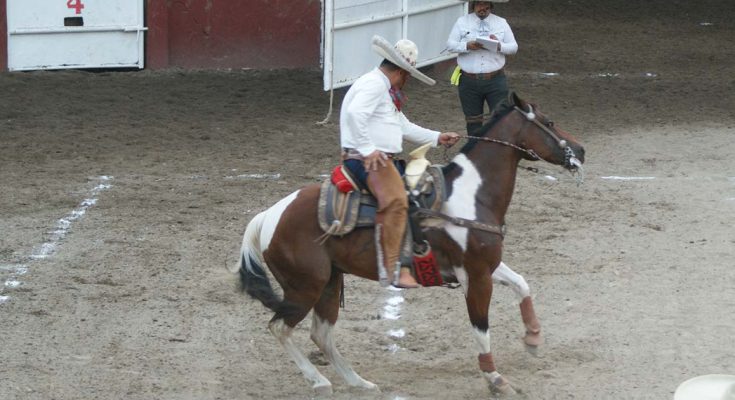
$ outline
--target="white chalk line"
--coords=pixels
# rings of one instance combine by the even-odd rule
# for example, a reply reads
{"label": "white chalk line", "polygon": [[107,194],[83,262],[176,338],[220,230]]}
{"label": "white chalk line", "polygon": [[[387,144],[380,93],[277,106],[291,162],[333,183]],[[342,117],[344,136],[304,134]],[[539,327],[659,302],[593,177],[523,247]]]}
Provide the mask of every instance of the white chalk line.
{"label": "white chalk line", "polygon": [[[60,241],[66,237],[71,228],[73,223],[84,216],[89,208],[93,206],[97,203],[99,193],[112,187],[109,182],[114,178],[111,176],[99,176],[91,179],[100,183],[91,189],[87,196],[79,205],[64,217],[58,220],[52,230],[48,232],[48,239],[40,245],[34,247],[31,253],[28,257],[29,261],[47,259],[55,253],[59,245]],[[6,272],[9,274],[0,287],[0,304],[10,301],[11,297],[2,293],[7,289],[11,290],[23,285],[19,277],[26,274],[29,268],[26,263],[19,263],[17,264],[4,264],[0,265],[0,273]]]}
{"label": "white chalk line", "polygon": [[406,336],[406,333],[404,329],[396,326],[398,320],[401,318],[402,306],[406,299],[402,296],[403,289],[389,286],[386,291],[387,296],[385,299],[384,304],[380,312],[381,319],[388,321],[392,325],[386,333],[389,339],[395,341],[387,346],[387,350],[392,354],[394,354],[403,348],[396,342]]}
{"label": "white chalk line", "polygon": [[656,179],[656,177],[646,176],[602,176],[601,179],[606,180],[616,180],[631,181],[648,180],[652,180]]}
{"label": "white chalk line", "polygon": [[640,78],[638,77],[647,78],[654,78],[658,77],[658,73],[650,71],[645,71],[634,73],[622,73],[610,71],[594,73],[582,73],[564,74],[552,71],[516,71],[511,75],[524,76],[534,76],[543,78],[566,77],[578,78],[582,77],[587,78],[626,78],[631,77]]}

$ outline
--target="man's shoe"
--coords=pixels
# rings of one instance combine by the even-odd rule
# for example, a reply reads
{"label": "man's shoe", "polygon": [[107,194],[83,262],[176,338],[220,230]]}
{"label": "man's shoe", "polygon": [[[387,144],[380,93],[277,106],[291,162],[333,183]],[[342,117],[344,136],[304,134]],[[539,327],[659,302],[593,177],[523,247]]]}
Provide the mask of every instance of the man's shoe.
{"label": "man's shoe", "polygon": [[422,287],[417,282],[413,276],[409,267],[401,266],[400,271],[398,282],[393,286],[400,288],[409,289]]}

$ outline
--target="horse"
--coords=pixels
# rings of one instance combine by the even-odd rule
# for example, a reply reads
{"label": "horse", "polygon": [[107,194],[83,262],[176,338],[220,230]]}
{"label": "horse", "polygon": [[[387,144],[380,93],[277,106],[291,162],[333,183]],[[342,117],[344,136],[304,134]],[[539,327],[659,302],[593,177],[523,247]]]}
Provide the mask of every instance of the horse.
{"label": "horse", "polygon": [[[447,198],[440,211],[442,218],[429,217],[421,225],[446,281],[458,282],[463,289],[470,322],[477,342],[479,369],[494,393],[511,394],[516,391],[508,380],[498,372],[492,356],[488,316],[493,287],[491,277],[501,261],[505,215],[511,201],[520,159],[542,160],[562,166],[573,173],[581,172],[585,149],[572,135],[562,130],[532,104],[512,93],[494,112],[492,117],[443,169]],[[310,337],[342,378],[352,387],[378,390],[377,385],[360,377],[336,348],[332,333],[338,317],[344,273],[378,281],[374,228],[359,228],[344,236],[331,236],[317,244],[315,239],[323,235],[317,219],[317,205],[321,185],[314,184],[295,191],[256,216],[248,223],[243,237],[238,266],[242,290],[275,313],[267,326],[296,364],[317,395],[331,395],[332,385],[291,340],[293,329],[313,310]],[[276,293],[264,268],[269,270],[282,289],[282,296]]]}

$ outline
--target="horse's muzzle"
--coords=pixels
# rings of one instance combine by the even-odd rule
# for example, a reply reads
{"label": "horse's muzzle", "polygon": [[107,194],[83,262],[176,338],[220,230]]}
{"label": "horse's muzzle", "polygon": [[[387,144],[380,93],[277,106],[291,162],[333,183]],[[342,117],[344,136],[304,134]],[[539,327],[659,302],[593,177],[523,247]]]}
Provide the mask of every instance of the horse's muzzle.
{"label": "horse's muzzle", "polygon": [[572,171],[576,170],[580,168],[584,162],[584,148],[580,146],[575,150],[571,146],[567,146],[564,148],[565,158],[564,167]]}

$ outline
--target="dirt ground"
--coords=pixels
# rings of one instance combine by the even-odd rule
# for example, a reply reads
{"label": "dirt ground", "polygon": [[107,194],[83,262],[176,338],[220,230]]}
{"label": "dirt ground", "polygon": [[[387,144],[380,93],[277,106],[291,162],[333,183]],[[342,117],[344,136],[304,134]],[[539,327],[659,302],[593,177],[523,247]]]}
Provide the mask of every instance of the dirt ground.
{"label": "dirt ground", "polygon": [[[316,125],[328,111],[329,95],[321,90],[320,70],[298,71],[237,71],[41,72],[0,74],[0,373],[0,399],[307,399],[313,394],[299,372],[266,329],[271,313],[237,291],[236,279],[225,268],[235,262],[244,226],[254,215],[298,187],[320,180],[338,160],[337,114],[344,91],[336,91],[333,124]],[[520,171],[508,222],[504,260],[529,281],[547,342],[534,356],[523,349],[517,303],[508,288],[496,287],[491,308],[491,328],[496,364],[526,399],[670,399],[679,382],[708,373],[735,373],[735,295],[735,160],[735,46],[735,4],[731,0],[661,1],[527,0],[500,5],[497,10],[514,28],[521,50],[507,63],[510,85],[587,145],[586,181],[580,186],[559,168],[536,162],[542,174]],[[471,399],[491,397],[477,368],[476,351],[461,291],[438,288],[389,293],[373,282],[347,277],[344,309],[335,332],[338,347],[362,376],[381,386],[381,394],[350,390],[326,364],[318,367],[334,383],[335,399]],[[411,81],[407,116],[421,125],[443,130],[463,130],[455,89],[448,84],[445,69],[428,70],[440,83],[430,88]],[[295,340],[316,363],[325,364],[308,338],[309,320],[298,328]],[[400,319],[383,318],[387,305],[397,306]],[[431,159],[443,163],[453,154],[436,151]]]}

